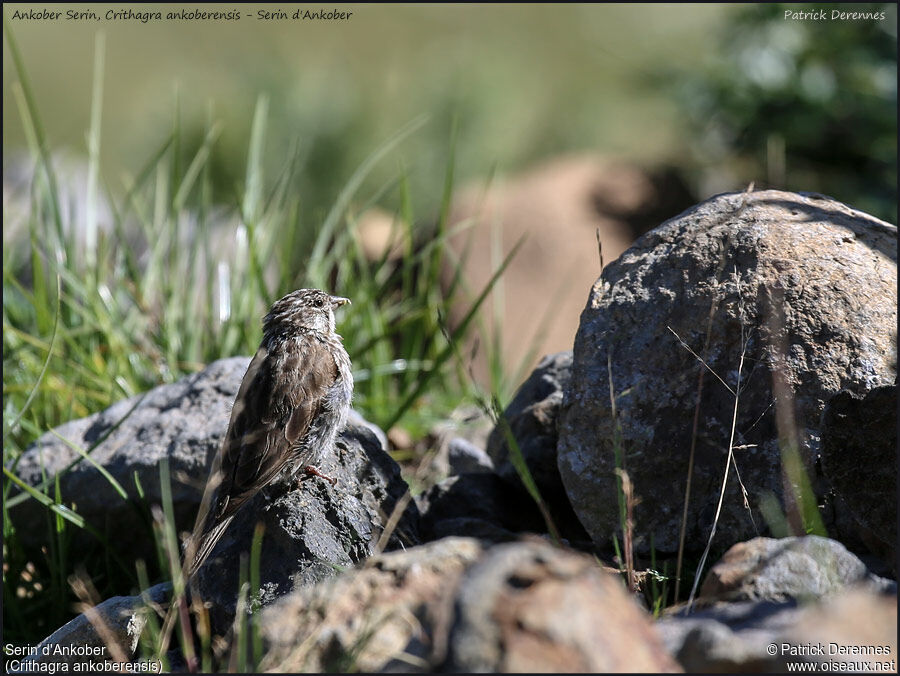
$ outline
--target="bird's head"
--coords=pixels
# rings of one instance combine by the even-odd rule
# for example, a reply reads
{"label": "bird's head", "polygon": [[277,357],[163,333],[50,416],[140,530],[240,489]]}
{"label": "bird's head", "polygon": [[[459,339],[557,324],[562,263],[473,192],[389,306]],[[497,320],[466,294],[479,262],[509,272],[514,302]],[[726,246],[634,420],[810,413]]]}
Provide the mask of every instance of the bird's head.
{"label": "bird's head", "polygon": [[267,336],[284,331],[313,330],[326,334],[335,332],[335,323],[334,310],[342,305],[350,303],[350,299],[330,295],[318,289],[299,289],[284,296],[273,304],[263,321],[263,335]]}

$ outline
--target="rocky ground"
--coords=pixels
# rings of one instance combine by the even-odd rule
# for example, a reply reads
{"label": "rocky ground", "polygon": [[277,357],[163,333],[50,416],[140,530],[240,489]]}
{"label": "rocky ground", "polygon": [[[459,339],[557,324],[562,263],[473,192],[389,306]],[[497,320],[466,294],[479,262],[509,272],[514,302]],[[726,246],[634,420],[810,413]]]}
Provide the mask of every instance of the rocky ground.
{"label": "rocky ground", "polygon": [[[546,356],[520,389],[503,416],[517,444],[512,449],[502,424],[485,435],[484,421],[443,429],[436,480],[411,499],[383,432],[355,415],[321,470],[339,481],[276,482],[241,512],[198,575],[197,590],[206,604],[219,652],[227,656],[244,606],[238,597],[243,552],[249,551],[258,522],[263,524],[259,592],[248,604],[264,650],[260,668],[269,671],[779,671],[792,662],[828,663],[831,669],[896,668],[896,228],[822,196],[767,191],[714,197],[642,236],[593,284],[572,351]],[[204,371],[60,427],[40,439],[23,455],[15,471],[32,485],[58,473],[63,501],[111,536],[118,555],[130,560],[156,556],[142,521],[153,516],[143,506],[161,503],[159,462],[168,462],[176,528],[190,531],[205,477],[249,358],[213,362]],[[134,660],[149,604],[163,607],[172,590],[163,583],[134,596],[110,598],[49,636],[43,645],[97,646]],[[684,560],[697,567],[715,521],[714,554],[692,604],[672,603],[674,565],[684,522]],[[26,546],[41,547],[43,508],[30,499],[10,511]],[[632,528],[623,531],[616,469],[625,469],[634,490]],[[526,490],[514,460],[520,452],[546,505],[543,513]],[[629,590],[622,574],[625,543],[631,543],[638,590]],[[653,582],[668,576],[668,608],[654,608]],[[122,501],[99,465],[135,499],[139,483],[144,500]],[[721,511],[715,519],[730,444],[734,452]],[[60,437],[91,451],[92,462],[72,463],[80,457]],[[802,534],[811,526],[810,504],[827,536]],[[684,508],[688,467],[693,467],[690,500]],[[37,654],[32,661],[85,660]],[[681,596],[685,599],[693,580],[685,573]],[[184,667],[183,657],[173,648],[172,665]],[[554,543],[547,516],[562,540]]]}

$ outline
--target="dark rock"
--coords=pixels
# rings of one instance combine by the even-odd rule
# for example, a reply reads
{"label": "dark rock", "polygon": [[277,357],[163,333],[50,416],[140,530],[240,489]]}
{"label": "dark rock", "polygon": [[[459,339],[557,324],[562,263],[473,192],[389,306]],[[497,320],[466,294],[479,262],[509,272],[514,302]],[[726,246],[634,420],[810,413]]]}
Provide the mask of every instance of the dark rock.
{"label": "dark rock", "polygon": [[782,601],[792,599],[803,601],[822,598],[853,586],[862,586],[874,591],[896,590],[896,584],[871,574],[863,562],[837,541],[817,536],[806,536],[775,539],[762,537],[734,545],[708,573],[700,590],[701,598],[733,601],[754,600]]}
{"label": "dark rock", "polygon": [[[90,456],[128,492],[128,500],[122,499],[94,464],[83,460],[64,471],[79,455],[53,434],[44,435],[23,454],[15,470],[28,484],[39,484],[42,466],[50,478],[59,472],[63,502],[75,504],[77,513],[100,532],[108,532],[113,552],[124,560],[156,560],[153,532],[149,529],[149,506],[161,503],[159,465],[165,458],[170,466],[173,504],[177,531],[191,531],[211,463],[227,427],[229,411],[250,359],[242,357],[217,361],[199,373],[123,401],[98,414],[62,425],[55,432],[85,449],[97,444]],[[417,543],[418,513],[396,464],[384,450],[383,432],[354,413],[336,443],[336,449],[319,468],[339,480],[336,487],[320,479],[306,479],[298,491],[286,472],[240,511],[197,577],[203,599],[210,602],[215,628],[224,632],[235,612],[241,554],[248,551],[257,520],[265,526],[261,563],[261,592],[255,603],[262,606],[292,589],[294,583],[308,584],[334,573],[334,567],[351,565],[375,552],[382,530],[399,502],[403,502],[401,517],[382,548]],[[29,499],[10,510],[17,532],[27,546],[39,547],[46,530],[38,527],[46,517],[46,510]],[[84,552],[91,536],[79,529],[72,547]],[[133,475],[137,476],[146,497],[139,501]]]}
{"label": "dark rock", "polygon": [[623,671],[672,672],[680,670],[664,649],[649,618],[626,592],[620,580],[602,570],[592,557],[553,547],[540,540],[495,545],[467,570],[460,582],[456,605],[456,616],[450,633],[448,659],[442,670],[473,673],[484,672],[612,672]]}
{"label": "dark rock", "polygon": [[456,437],[449,442],[447,451],[449,471],[449,475],[457,475],[467,473],[489,473],[494,471],[492,460],[483,449],[460,437]]}
{"label": "dark rock", "polygon": [[[859,394],[895,381],[897,228],[822,196],[765,191],[714,197],[643,236],[615,262],[607,266],[591,291],[575,342],[572,378],[560,415],[559,467],[571,504],[596,544],[601,547],[620,526],[615,469],[618,444],[639,501],[635,513],[638,552],[648,553],[651,542],[658,553],[677,551],[700,373],[704,374],[686,538],[689,549],[700,550],[708,537],[725,468],[734,408],[734,391],[743,354],[735,440],[735,460],[756,512],[761,496],[773,494],[780,499],[791,527],[802,527],[790,480],[783,467],[779,432],[788,439],[796,431],[796,451],[819,499],[831,489],[816,467],[824,402],[843,388]],[[717,529],[717,544],[724,547],[756,534],[732,475]],[[825,513],[827,531],[855,547],[859,540],[849,515],[836,510]],[[679,338],[698,354],[727,385],[701,367]],[[616,419],[611,407],[610,386],[615,400]]]}
{"label": "dark rock", "polygon": [[513,489],[495,474],[474,473],[449,477],[416,498],[421,516],[422,538],[427,541],[453,535],[479,537],[494,541],[500,541],[515,538],[517,533],[526,532],[538,533],[546,532],[546,526],[537,507],[531,498]]}
{"label": "dark rock", "polygon": [[822,445],[822,467],[824,475],[829,479],[838,498],[844,502],[855,520],[865,532],[865,539],[872,549],[891,563],[895,563],[897,522],[897,385],[889,385],[873,389],[860,399],[847,391],[840,392],[830,399],[823,414]]}
{"label": "dark rock", "polygon": [[[536,368],[520,387],[504,412],[504,416],[516,441],[522,456],[543,496],[548,500],[553,501],[562,497],[567,501],[557,465],[558,415],[563,398],[563,392],[570,382],[572,358],[570,351],[545,356]],[[497,425],[488,438],[487,452],[492,459],[499,475],[511,483],[521,486],[521,479],[509,457],[510,451],[502,425]]]}
{"label": "dark rock", "polygon": [[224,636],[234,619],[241,580],[241,558],[249,553],[257,523],[264,527],[259,570],[260,592],[252,602],[253,607],[266,606],[299,586],[308,586],[335,574],[337,570],[363,561],[376,551],[384,529],[396,508],[401,510],[397,526],[380,546],[388,550],[418,544],[418,512],[414,501],[407,498],[407,484],[401,479],[399,467],[382,448],[377,436],[366,425],[355,425],[351,422],[338,437],[335,452],[317,466],[322,472],[338,479],[334,487],[327,481],[312,477],[299,481],[286,473],[255,497],[239,512],[196,576],[197,588],[203,601],[211,603],[210,616],[214,632]]}
{"label": "dark rock", "polygon": [[[535,370],[521,386],[504,412],[504,417],[540,494],[547,504],[554,522],[566,538],[578,542],[589,539],[573,510],[559,474],[557,458],[557,422],[564,391],[570,380],[572,357],[571,351],[545,356]],[[526,492],[518,471],[510,459],[510,451],[503,425],[498,424],[489,436],[487,450],[495,465],[497,474],[522,494]]]}

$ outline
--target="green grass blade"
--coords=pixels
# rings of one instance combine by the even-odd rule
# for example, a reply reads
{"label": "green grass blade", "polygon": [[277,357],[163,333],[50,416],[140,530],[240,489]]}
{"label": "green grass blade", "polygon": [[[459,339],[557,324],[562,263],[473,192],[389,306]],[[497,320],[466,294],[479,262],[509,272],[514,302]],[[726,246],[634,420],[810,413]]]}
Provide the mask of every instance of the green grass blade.
{"label": "green grass blade", "polygon": [[246,174],[245,180],[246,184],[245,193],[242,208],[242,213],[245,223],[255,223],[259,220],[263,182],[263,174],[262,161],[265,151],[266,126],[268,113],[268,96],[260,95],[257,100],[252,123]]}
{"label": "green grass blade", "polygon": [[350,201],[372,169],[390,152],[405,139],[420,129],[427,119],[424,115],[409,122],[381,145],[363,161],[342,189],[319,231],[309,259],[308,269],[311,273],[311,281],[321,288],[327,286],[323,273],[324,268],[322,264],[326,257],[326,253],[341,217],[346,211]]}
{"label": "green grass blade", "polygon": [[464,334],[475,315],[488,294],[518,251],[525,238],[519,240],[506,257],[501,265],[493,274],[478,297],[452,333],[447,345],[434,360],[434,368],[422,374],[416,381],[415,385],[389,420],[384,427],[388,429],[398,422],[408,408],[412,405],[425,389],[432,378],[452,354],[455,348],[455,344]]}
{"label": "green grass blade", "polygon": [[58,331],[60,315],[61,279],[57,274],[57,298],[52,335],[48,349],[46,358],[36,381],[18,414],[11,424],[6,428],[10,431],[15,431],[20,421],[35,397],[45,376],[53,354]]}
{"label": "green grass blade", "polygon": [[51,498],[28,484],[11,472],[8,468],[4,467],[3,471],[8,480],[12,482],[18,486],[29,495],[43,505],[50,509],[55,515],[67,520],[80,528],[91,530],[84,518],[65,506],[57,503]]}
{"label": "green grass blade", "polygon": [[201,172],[207,164],[213,148],[223,129],[223,125],[217,122],[210,128],[185,173],[173,198],[173,208],[175,212],[180,212],[185,209],[188,198]]}
{"label": "green grass blade", "polygon": [[[95,441],[85,452],[88,456],[104,441],[127,419],[143,400],[146,394],[140,396],[124,415],[118,420]],[[5,507],[10,508],[30,498],[31,493],[24,493],[13,497],[5,503]],[[84,460],[84,456],[79,456],[56,474],[62,476]],[[41,491],[45,490],[49,484],[49,480],[43,480],[36,488]]]}
{"label": "green grass blade", "polygon": [[[117,480],[99,463],[95,460],[83,449],[78,445],[62,436],[55,429],[50,431],[55,437],[64,442],[67,446],[75,451],[85,460],[91,464],[107,481],[123,500],[128,500],[128,494]],[[57,480],[60,478],[60,472],[55,475]]]}
{"label": "green grass blade", "polygon": [[499,400],[495,397],[492,402],[492,407],[498,424],[503,432],[509,452],[509,458],[527,491],[537,505],[544,519],[552,540],[557,545],[561,545],[561,537],[553,521],[548,507],[541,494],[525,461],[520,448],[500,405]]}
{"label": "green grass blade", "polygon": [[18,45],[13,36],[8,20],[4,13],[3,24],[8,46],[12,57],[27,110],[27,124],[33,131],[48,183],[53,219],[57,229],[57,234],[62,242],[62,220],[58,197],[58,190],[55,174],[53,170],[45,132],[41,123],[35,98],[30,85]]}

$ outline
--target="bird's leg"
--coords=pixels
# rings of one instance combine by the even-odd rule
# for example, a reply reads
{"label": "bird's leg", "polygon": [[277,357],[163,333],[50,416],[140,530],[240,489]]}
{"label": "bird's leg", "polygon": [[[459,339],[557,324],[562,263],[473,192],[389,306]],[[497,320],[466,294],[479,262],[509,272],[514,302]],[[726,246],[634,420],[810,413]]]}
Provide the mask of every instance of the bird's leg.
{"label": "bird's leg", "polygon": [[314,475],[327,480],[335,487],[337,480],[322,473],[315,467],[311,465],[306,465],[303,469],[306,475],[310,476]]}

